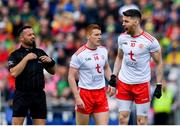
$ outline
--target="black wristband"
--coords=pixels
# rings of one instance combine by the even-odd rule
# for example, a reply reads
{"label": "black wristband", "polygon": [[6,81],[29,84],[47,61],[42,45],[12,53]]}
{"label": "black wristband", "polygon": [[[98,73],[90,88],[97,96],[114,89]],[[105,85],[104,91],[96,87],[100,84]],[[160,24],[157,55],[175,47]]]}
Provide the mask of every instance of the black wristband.
{"label": "black wristband", "polygon": [[156,85],[162,85],[162,83],[156,83]]}
{"label": "black wristband", "polygon": [[109,85],[113,87],[116,87],[116,76],[113,74],[112,73],[110,80],[109,81]]}
{"label": "black wristband", "polygon": [[55,65],[55,61],[51,58],[52,61],[48,63],[44,63],[44,67],[53,67]]}
{"label": "black wristband", "polygon": [[112,74],[111,77],[111,78],[115,79],[114,78],[116,79],[116,75]]}
{"label": "black wristband", "polygon": [[159,88],[161,88],[163,86],[161,85],[155,85]]}

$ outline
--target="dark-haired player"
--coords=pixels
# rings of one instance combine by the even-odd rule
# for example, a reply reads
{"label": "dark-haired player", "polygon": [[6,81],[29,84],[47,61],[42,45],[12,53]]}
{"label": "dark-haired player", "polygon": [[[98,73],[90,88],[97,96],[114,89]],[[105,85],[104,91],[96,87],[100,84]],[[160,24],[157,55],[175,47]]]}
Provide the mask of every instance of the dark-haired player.
{"label": "dark-haired player", "polygon": [[123,11],[122,24],[126,33],[121,34],[118,39],[118,53],[115,62],[112,76],[110,82],[116,81],[116,76],[118,76],[117,83],[117,87],[118,93],[116,96],[119,105],[119,124],[124,125],[128,124],[132,102],[135,102],[136,106],[137,122],[138,125],[147,125],[147,120],[148,112],[150,105],[150,84],[149,84],[151,77],[149,61],[153,58],[153,59],[157,65],[157,82],[156,89],[154,94],[157,98],[161,98],[161,87],[163,75],[163,69],[161,53],[161,49],[157,39],[143,30],[140,25],[141,19],[141,14],[139,10],[131,9],[124,12]]}

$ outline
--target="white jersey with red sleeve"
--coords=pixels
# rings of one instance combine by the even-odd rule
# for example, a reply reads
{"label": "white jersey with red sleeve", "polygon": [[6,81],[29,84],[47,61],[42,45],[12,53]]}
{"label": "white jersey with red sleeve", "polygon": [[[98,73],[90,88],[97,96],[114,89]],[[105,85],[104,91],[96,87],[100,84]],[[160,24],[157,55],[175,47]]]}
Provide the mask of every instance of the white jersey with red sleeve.
{"label": "white jersey with red sleeve", "polygon": [[105,65],[105,64],[108,60],[108,55],[107,50],[105,47],[101,46],[97,47],[98,48],[94,50],[90,49],[85,45],[83,46],[77,50],[77,52],[73,54],[70,63],[70,67],[71,67],[75,68],[79,70],[79,78],[78,87],[80,87],[86,89],[100,89],[104,87],[105,87],[104,69]]}
{"label": "white jersey with red sleeve", "polygon": [[137,84],[141,83],[148,82],[150,81],[151,77],[150,65],[149,62],[151,58],[150,53],[152,53],[161,49],[159,44],[156,38],[155,38],[146,32],[143,31],[140,35],[136,36],[133,36],[133,37],[125,33],[121,34],[118,38],[118,45],[119,49],[122,49],[124,54],[123,55],[122,65],[119,73],[118,78],[122,81],[128,84]]}

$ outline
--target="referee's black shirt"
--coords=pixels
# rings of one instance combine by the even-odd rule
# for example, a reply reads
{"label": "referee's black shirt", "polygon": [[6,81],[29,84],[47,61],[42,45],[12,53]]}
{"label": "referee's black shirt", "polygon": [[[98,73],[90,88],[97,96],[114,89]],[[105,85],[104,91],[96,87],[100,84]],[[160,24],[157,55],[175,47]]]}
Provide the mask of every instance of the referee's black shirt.
{"label": "referee's black shirt", "polygon": [[39,60],[38,60],[40,56],[47,55],[43,50],[36,48],[31,49],[25,48],[21,46],[20,48],[13,52],[11,54],[8,61],[9,69],[10,69],[18,64],[28,53],[32,52],[36,54],[37,55],[37,59],[31,60],[29,60],[26,66],[20,75],[19,75],[15,78],[15,82],[16,90],[25,91],[36,91],[43,90],[45,82],[44,79],[43,68],[44,70],[44,64]]}

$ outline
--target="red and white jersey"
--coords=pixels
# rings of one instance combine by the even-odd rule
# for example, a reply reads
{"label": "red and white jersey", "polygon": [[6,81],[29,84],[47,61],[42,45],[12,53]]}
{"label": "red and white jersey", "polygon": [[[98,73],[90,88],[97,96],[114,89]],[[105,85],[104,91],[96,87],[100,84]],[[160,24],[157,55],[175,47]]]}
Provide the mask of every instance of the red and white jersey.
{"label": "red and white jersey", "polygon": [[100,46],[96,49],[94,50],[90,49],[85,45],[83,46],[77,50],[77,52],[73,54],[73,55],[70,62],[70,67],[71,67],[75,68],[79,70],[79,78],[78,87],[80,87],[86,89],[99,89],[105,87],[104,69],[105,65],[108,60],[108,53],[106,48],[102,46]]}
{"label": "red and white jersey", "polygon": [[141,83],[148,82],[150,81],[151,77],[150,65],[149,62],[151,58],[150,53],[152,53],[161,49],[159,44],[156,38],[155,38],[146,32],[143,31],[140,35],[136,36],[133,36],[133,37],[129,35],[124,33],[119,36],[118,39],[118,45],[119,49],[122,49],[124,53],[123,57],[122,64],[118,77],[120,80],[128,84],[137,84]]}

